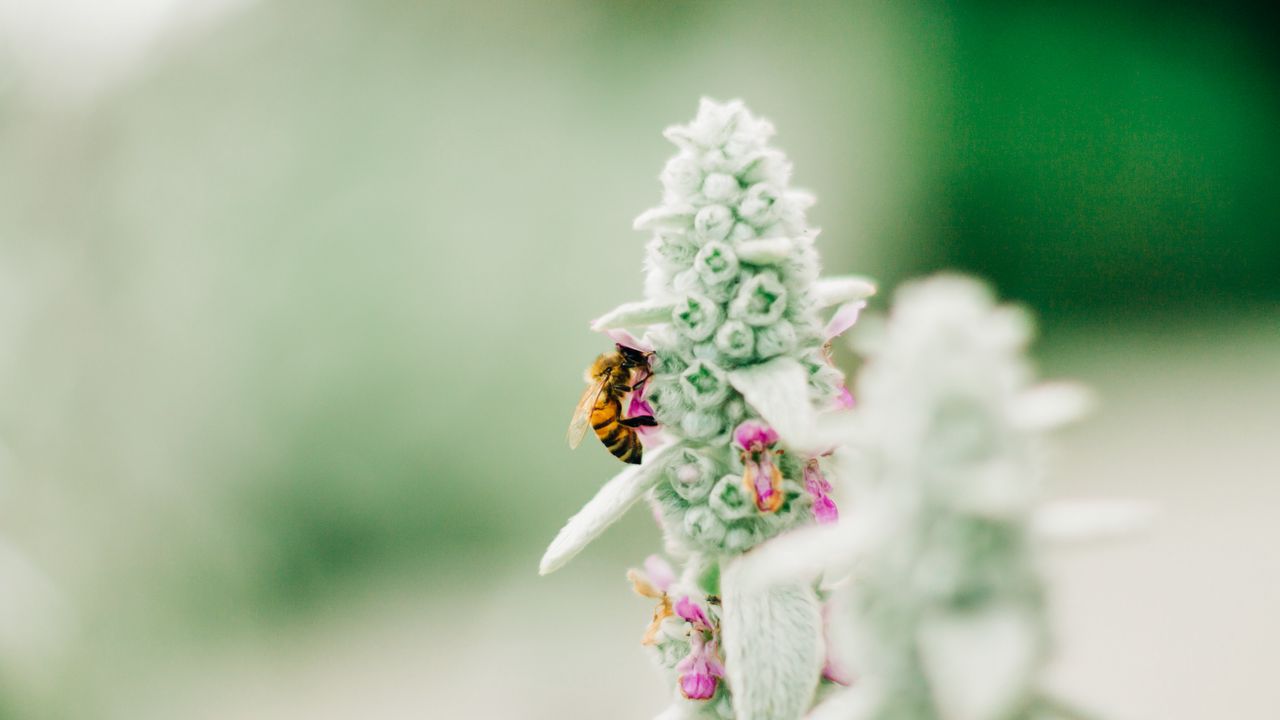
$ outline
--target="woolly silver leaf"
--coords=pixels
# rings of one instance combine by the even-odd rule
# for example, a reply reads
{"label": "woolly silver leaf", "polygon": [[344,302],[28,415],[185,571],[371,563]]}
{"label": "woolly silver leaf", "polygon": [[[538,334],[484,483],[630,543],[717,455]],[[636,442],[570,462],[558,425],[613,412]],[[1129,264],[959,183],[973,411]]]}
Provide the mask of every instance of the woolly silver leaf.
{"label": "woolly silver leaf", "polygon": [[629,508],[657,483],[661,475],[660,457],[664,449],[649,451],[641,465],[628,467],[604,485],[590,501],[568,521],[549,546],[540,562],[539,571],[542,576],[553,572],[563,566],[612,524],[622,517]]}
{"label": "woolly silver leaf", "polygon": [[730,569],[723,579],[723,609],[722,625],[726,672],[737,720],[796,720],[802,717],[812,704],[825,654],[820,605],[815,592],[809,584],[775,586],[756,590],[742,583],[738,574]]}

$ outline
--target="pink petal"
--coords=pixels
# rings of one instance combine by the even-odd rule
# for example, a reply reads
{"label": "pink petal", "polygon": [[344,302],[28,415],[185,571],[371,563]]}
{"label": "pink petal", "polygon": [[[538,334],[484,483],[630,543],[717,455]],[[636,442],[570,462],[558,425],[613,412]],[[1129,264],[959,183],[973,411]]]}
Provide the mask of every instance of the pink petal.
{"label": "pink petal", "polygon": [[624,329],[618,328],[611,328],[603,331],[606,335],[616,343],[637,350],[644,352],[653,352],[653,348]]}
{"label": "pink petal", "polygon": [[818,498],[814,498],[813,511],[816,521],[820,524],[831,524],[837,522],[839,517],[838,508],[831,498],[825,496]]}
{"label": "pink petal", "polygon": [[663,558],[657,555],[649,555],[644,562],[645,572],[651,584],[661,591],[666,592],[675,579],[675,572],[671,565]]}
{"label": "pink petal", "polygon": [[625,417],[630,418],[655,415],[652,406],[643,397],[643,391],[644,385],[641,389],[632,394]]}
{"label": "pink petal", "polygon": [[829,524],[837,521],[839,515],[837,506],[827,494],[833,489],[822,473],[816,459],[806,464],[804,471],[804,479],[806,491],[813,497],[813,511],[815,518],[819,524]]}
{"label": "pink petal", "polygon": [[718,648],[715,640],[711,640],[706,643],[705,647],[706,651],[704,656],[706,660],[708,672],[713,676],[718,678],[724,676],[725,672],[724,668],[718,659]]}
{"label": "pink petal", "polygon": [[851,409],[856,405],[854,397],[846,385],[841,384],[840,389],[835,402],[837,408],[842,409]]}
{"label": "pink petal", "polygon": [[778,435],[772,428],[758,421],[748,420],[741,423],[734,431],[735,442],[744,450],[760,450],[773,446],[778,440]]}
{"label": "pink petal", "polygon": [[865,300],[859,300],[841,305],[836,311],[825,327],[823,335],[825,341],[829,341],[839,336],[855,324],[861,311],[867,304]]}
{"label": "pink petal", "polygon": [[708,674],[697,672],[681,675],[679,680],[682,693],[687,698],[691,700],[707,700],[713,697],[716,690],[717,680]]}
{"label": "pink petal", "polygon": [[718,659],[715,641],[704,643],[700,633],[696,633],[691,639],[691,651],[675,668],[680,673],[679,682],[681,691],[687,698],[695,700],[706,700],[714,696],[718,683],[718,679],[724,675],[724,669]]}
{"label": "pink petal", "polygon": [[702,608],[688,596],[682,596],[677,602],[674,608],[677,615],[691,623],[697,628],[711,630],[711,624]]}

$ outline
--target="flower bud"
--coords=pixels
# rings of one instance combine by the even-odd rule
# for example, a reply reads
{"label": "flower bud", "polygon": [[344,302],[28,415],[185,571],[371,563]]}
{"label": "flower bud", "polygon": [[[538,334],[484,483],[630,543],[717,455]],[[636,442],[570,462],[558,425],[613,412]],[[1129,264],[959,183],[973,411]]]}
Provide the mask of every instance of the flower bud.
{"label": "flower bud", "polygon": [[695,194],[703,183],[703,174],[699,166],[697,158],[687,153],[680,153],[667,162],[660,176],[661,181],[666,191],[676,198],[683,200]]}
{"label": "flower bud", "polygon": [[684,531],[693,540],[705,545],[718,545],[724,538],[726,531],[726,526],[708,506],[692,506],[685,515]]}
{"label": "flower bud", "polygon": [[750,358],[755,350],[756,340],[752,329],[740,320],[730,320],[721,325],[715,336],[715,346],[727,357],[737,360],[744,360]]}
{"label": "flower bud", "polygon": [[685,233],[663,232],[654,237],[653,246],[656,252],[653,256],[663,269],[671,271],[678,271],[688,267],[697,253],[697,248],[687,237]]}
{"label": "flower bud", "polygon": [[683,390],[691,399],[695,407],[702,408],[709,408],[719,404],[727,395],[730,389],[728,379],[724,371],[710,361],[699,360],[694,363],[680,376]]}
{"label": "flower bud", "polygon": [[736,222],[728,238],[734,242],[741,242],[755,239],[758,235],[758,231],[748,223],[742,222]]}
{"label": "flower bud", "polygon": [[754,501],[744,491],[741,477],[734,475],[726,475],[716,483],[710,493],[709,504],[719,518],[727,522],[748,517],[755,514]]}
{"label": "flower bud", "polygon": [[757,227],[766,227],[776,221],[778,217],[776,205],[779,195],[773,187],[766,183],[759,183],[749,187],[738,208],[738,213],[741,218]]}
{"label": "flower bud", "polygon": [[674,308],[672,322],[683,335],[696,342],[711,338],[723,318],[723,312],[719,304],[705,297],[691,294],[687,296]]}
{"label": "flower bud", "polygon": [[793,325],[785,320],[780,320],[774,324],[758,328],[755,333],[755,349],[757,357],[763,360],[791,352],[797,346],[797,336]]}
{"label": "flower bud", "polygon": [[702,184],[702,194],[711,202],[728,205],[736,201],[741,192],[738,180],[731,175],[720,173],[712,173],[707,176]]}
{"label": "flower bud", "polygon": [[741,396],[735,395],[726,401],[722,408],[722,411],[729,426],[734,426],[742,421],[746,415],[746,406]]}
{"label": "flower bud", "polygon": [[701,248],[694,259],[693,266],[702,281],[709,285],[723,285],[727,283],[737,275],[739,268],[739,263],[735,253],[727,244],[719,241],[710,241]]}
{"label": "flower bud", "polygon": [[707,496],[715,485],[716,463],[705,455],[690,449],[683,449],[666,470],[674,491],[688,502],[698,502]]}
{"label": "flower bud", "polygon": [[734,223],[733,213],[730,209],[722,205],[708,205],[697,212],[694,219],[695,232],[703,241],[712,240],[724,240],[728,235]]}
{"label": "flower bud", "polygon": [[760,526],[755,521],[734,523],[728,527],[722,544],[726,551],[734,553],[744,552],[759,543],[762,538]]}
{"label": "flower bud", "polygon": [[708,340],[692,345],[692,361],[704,360],[714,362],[720,358],[720,352],[712,340]]}
{"label": "flower bud", "polygon": [[690,440],[699,441],[706,441],[719,435],[723,432],[725,426],[722,418],[717,412],[706,410],[694,410],[684,415],[680,422],[680,428]]}
{"label": "flower bud", "polygon": [[729,315],[734,318],[740,319],[751,325],[760,326],[770,325],[780,320],[787,305],[787,293],[776,274],[767,270],[752,277],[740,286],[736,295],[730,306]]}
{"label": "flower bud", "polygon": [[668,425],[678,421],[693,408],[692,402],[684,393],[678,379],[668,376],[654,376],[648,381],[645,398],[654,408],[656,417],[661,424]]}
{"label": "flower bud", "polygon": [[738,175],[743,182],[750,184],[766,182],[778,187],[785,187],[790,179],[791,165],[782,153],[775,150],[769,149],[761,151],[753,158],[749,159]]}

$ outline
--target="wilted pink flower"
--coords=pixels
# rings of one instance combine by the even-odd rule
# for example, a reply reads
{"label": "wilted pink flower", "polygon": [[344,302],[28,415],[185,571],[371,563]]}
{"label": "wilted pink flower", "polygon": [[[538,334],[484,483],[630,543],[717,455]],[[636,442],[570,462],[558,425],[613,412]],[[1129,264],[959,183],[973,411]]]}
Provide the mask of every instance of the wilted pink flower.
{"label": "wilted pink flower", "polygon": [[829,524],[838,520],[838,509],[833,500],[829,497],[832,487],[823,474],[817,458],[812,458],[806,464],[804,471],[804,482],[806,490],[813,497],[813,512],[818,524]]}
{"label": "wilted pink flower", "polygon": [[741,458],[744,466],[743,481],[745,489],[754,500],[757,508],[762,512],[775,512],[781,507],[783,499],[781,489],[782,475],[773,458],[782,451],[772,449],[778,440],[778,435],[772,428],[755,421],[744,421],[734,431],[735,442],[742,450]]}
{"label": "wilted pink flower", "polygon": [[664,620],[673,615],[671,603],[666,592],[675,579],[674,571],[664,559],[656,555],[652,555],[645,559],[645,571],[630,569],[626,575],[632,583],[634,590],[640,595],[658,600],[652,620],[641,641],[643,645],[651,645],[655,643]]}
{"label": "wilted pink flower", "polygon": [[700,632],[695,632],[691,638],[691,652],[674,668],[680,673],[679,683],[682,694],[687,698],[693,700],[707,700],[715,695],[719,679],[724,676],[724,669],[718,658],[716,642],[712,640],[705,640]]}

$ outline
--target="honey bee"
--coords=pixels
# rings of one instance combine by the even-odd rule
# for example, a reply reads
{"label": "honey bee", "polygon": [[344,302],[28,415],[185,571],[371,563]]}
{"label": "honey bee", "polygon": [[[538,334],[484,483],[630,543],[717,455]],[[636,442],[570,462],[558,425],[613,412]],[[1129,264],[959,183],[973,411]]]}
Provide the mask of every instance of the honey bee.
{"label": "honey bee", "polygon": [[623,400],[627,393],[641,389],[648,378],[648,353],[618,344],[615,351],[600,355],[586,372],[586,379],[590,384],[576,407],[568,429],[567,438],[571,449],[579,445],[589,425],[611,454],[626,463],[641,464],[642,448],[636,428],[657,425],[651,414],[623,419]]}

